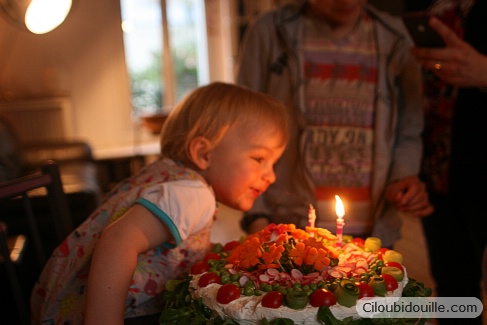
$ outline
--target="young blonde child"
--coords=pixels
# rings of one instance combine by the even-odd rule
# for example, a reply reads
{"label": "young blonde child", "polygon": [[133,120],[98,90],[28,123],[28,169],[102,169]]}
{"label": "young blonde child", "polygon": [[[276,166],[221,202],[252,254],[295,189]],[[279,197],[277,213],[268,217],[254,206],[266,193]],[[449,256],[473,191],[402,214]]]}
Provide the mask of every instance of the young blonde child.
{"label": "young blonde child", "polygon": [[275,181],[273,166],[281,155],[288,140],[288,119],[281,104],[270,97],[239,86],[222,83],[213,83],[197,89],[184,99],[169,116],[161,133],[161,158],[141,170],[138,174],[123,181],[112,191],[102,205],[55,250],[33,291],[32,300],[33,321],[37,324],[123,324],[125,318],[159,313],[161,309],[157,296],[163,291],[166,280],[176,278],[186,273],[191,265],[206,254],[210,243],[210,228],[214,219],[217,201],[236,209],[246,211],[252,207],[255,199]]}

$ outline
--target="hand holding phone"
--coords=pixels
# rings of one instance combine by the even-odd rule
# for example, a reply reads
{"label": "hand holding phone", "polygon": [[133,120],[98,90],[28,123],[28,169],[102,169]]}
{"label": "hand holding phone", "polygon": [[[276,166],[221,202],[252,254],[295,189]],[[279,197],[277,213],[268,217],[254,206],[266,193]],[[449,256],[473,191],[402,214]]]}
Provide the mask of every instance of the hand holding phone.
{"label": "hand holding phone", "polygon": [[415,13],[407,14],[402,16],[403,21],[414,43],[418,47],[439,48],[446,47],[445,43],[438,33],[429,25],[429,20],[431,17],[428,13],[424,12],[417,12]]}

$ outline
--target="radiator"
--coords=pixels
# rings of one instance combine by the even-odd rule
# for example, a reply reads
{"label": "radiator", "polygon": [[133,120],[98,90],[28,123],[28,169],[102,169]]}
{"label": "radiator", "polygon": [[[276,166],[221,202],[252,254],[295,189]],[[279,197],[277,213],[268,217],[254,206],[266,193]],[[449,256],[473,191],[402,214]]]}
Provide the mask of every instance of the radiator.
{"label": "radiator", "polygon": [[41,98],[20,100],[0,101],[0,114],[6,118],[11,123],[18,135],[21,142],[26,143],[53,141],[59,141],[72,137],[73,133],[73,123],[70,98],[65,97],[57,97],[53,98]]}

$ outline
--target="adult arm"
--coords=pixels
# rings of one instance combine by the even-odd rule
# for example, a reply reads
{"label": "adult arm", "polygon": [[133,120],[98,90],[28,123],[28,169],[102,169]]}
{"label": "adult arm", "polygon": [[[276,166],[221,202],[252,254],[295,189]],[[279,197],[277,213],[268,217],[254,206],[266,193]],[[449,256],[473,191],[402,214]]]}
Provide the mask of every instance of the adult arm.
{"label": "adult arm", "polygon": [[487,88],[487,56],[480,53],[467,43],[458,37],[455,32],[442,23],[438,18],[432,17],[429,24],[436,30],[446,43],[446,47],[441,49],[431,48],[415,48],[411,49],[411,53],[418,61],[422,65],[427,69],[432,71],[442,80],[450,84],[462,87],[472,87]]}
{"label": "adult arm", "polygon": [[275,27],[268,23],[268,17],[259,17],[251,21],[245,32],[241,47],[239,51],[239,58],[237,66],[237,72],[236,83],[250,88],[257,91],[263,92],[267,92],[266,83],[268,78],[269,70],[270,55],[269,48],[274,40],[273,38]]}

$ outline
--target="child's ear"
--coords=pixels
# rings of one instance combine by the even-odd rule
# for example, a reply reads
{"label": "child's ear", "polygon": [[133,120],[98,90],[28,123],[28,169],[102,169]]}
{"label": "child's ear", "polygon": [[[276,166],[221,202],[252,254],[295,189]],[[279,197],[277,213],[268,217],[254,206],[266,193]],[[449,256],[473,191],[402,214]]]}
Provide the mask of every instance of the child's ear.
{"label": "child's ear", "polygon": [[200,136],[195,138],[191,140],[189,147],[189,151],[191,159],[194,165],[196,165],[200,170],[204,170],[208,168],[209,164],[209,152],[212,147],[210,141],[204,137]]}

